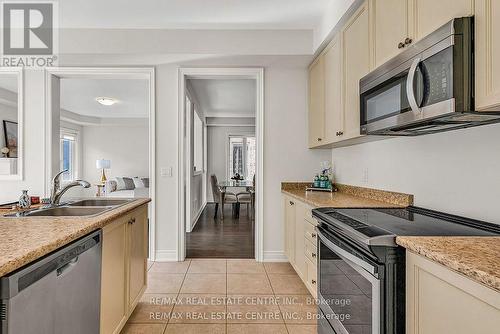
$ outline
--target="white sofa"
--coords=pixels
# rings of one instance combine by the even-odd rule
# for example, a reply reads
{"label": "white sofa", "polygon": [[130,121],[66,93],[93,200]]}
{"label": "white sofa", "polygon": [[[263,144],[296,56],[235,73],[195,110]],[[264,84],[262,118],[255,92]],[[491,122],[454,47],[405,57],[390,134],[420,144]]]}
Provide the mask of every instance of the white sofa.
{"label": "white sofa", "polygon": [[[105,183],[105,188],[104,192],[106,197],[130,198],[145,198],[150,197],[149,191],[150,189],[148,184],[148,187],[138,184],[137,180],[134,183],[135,185],[133,189],[129,189],[117,190],[117,182],[116,178],[109,180]],[[132,179],[141,179],[143,178],[135,178],[129,177]]]}

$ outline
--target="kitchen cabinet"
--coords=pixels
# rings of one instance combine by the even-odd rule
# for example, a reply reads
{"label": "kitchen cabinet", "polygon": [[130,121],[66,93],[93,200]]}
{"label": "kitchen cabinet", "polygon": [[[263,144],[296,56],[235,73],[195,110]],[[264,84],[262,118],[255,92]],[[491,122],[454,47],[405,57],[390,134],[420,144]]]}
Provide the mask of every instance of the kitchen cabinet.
{"label": "kitchen cabinet", "polygon": [[359,80],[370,72],[370,37],[368,4],[365,2],[355,13],[349,20],[341,32],[343,49],[343,77],[344,83],[343,87],[344,91],[343,97],[345,130],[343,135],[343,139],[350,139],[360,137],[360,109],[359,86]]}
{"label": "kitchen cabinet", "polygon": [[289,196],[284,196],[285,214],[284,212],[285,220],[284,224],[285,226],[285,253],[290,263],[293,264],[295,263],[295,253],[294,249],[295,239],[295,203]]}
{"label": "kitchen cabinet", "polygon": [[342,140],[344,131],[344,115],[342,101],[342,85],[343,81],[342,74],[342,52],[340,40],[338,34],[327,47],[324,54],[325,85],[325,143],[333,143]]}
{"label": "kitchen cabinet", "polygon": [[309,72],[309,111],[308,115],[309,137],[309,147],[311,148],[319,146],[324,143],[325,131],[325,90],[324,81],[325,83],[324,61],[323,57],[319,57],[310,67]]}
{"label": "kitchen cabinet", "polygon": [[147,275],[147,224],[148,220],[147,215],[147,210],[140,210],[127,221],[129,253],[128,260],[129,279],[128,308],[133,308],[138,302],[146,285]]}
{"label": "kitchen cabinet", "polygon": [[285,195],[283,197],[285,208],[284,216],[285,218],[285,253],[290,263],[296,272],[310,292],[312,296],[316,298],[317,294],[317,246],[317,236],[315,230],[316,221],[312,216],[312,207],[305,203]]}
{"label": "kitchen cabinet", "polygon": [[306,209],[304,203],[296,200],[295,209],[295,243],[294,247],[295,255],[295,269],[298,275],[304,280],[305,277],[307,277],[306,254],[305,245],[305,240],[304,217]]}
{"label": "kitchen cabinet", "polygon": [[136,306],[146,287],[147,263],[147,205],[143,205],[130,213],[118,218],[103,228],[102,262],[101,273],[101,322],[100,326],[102,334],[110,334],[119,333]]}
{"label": "kitchen cabinet", "polygon": [[411,334],[439,334],[443,333],[466,334],[485,334],[496,333],[500,327],[500,292],[493,290],[478,283],[437,263],[407,250],[406,257],[406,333]]}
{"label": "kitchen cabinet", "polygon": [[496,111],[500,110],[500,2],[495,0],[475,0],[475,7],[475,86],[476,90],[475,95],[476,110],[486,111],[491,110]]}
{"label": "kitchen cabinet", "polygon": [[410,11],[409,22],[413,28],[414,34],[413,39],[418,40],[428,35],[440,27],[447,22],[456,17],[470,16],[474,14],[474,0],[408,0],[411,5]]}
{"label": "kitchen cabinet", "polygon": [[413,35],[410,29],[408,20],[410,3],[405,0],[370,0],[370,11],[372,27],[372,34],[374,41],[374,57],[375,67],[378,67],[395,56],[402,51],[405,46],[405,40]]}

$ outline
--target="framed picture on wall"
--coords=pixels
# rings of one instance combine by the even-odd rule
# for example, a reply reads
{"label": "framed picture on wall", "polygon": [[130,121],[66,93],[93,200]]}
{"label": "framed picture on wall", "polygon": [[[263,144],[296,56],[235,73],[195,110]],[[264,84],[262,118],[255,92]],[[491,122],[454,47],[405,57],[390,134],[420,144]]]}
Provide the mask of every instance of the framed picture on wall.
{"label": "framed picture on wall", "polygon": [[18,156],[17,152],[18,142],[18,123],[4,120],[3,123],[5,142],[9,150],[9,157],[12,158],[17,158]]}

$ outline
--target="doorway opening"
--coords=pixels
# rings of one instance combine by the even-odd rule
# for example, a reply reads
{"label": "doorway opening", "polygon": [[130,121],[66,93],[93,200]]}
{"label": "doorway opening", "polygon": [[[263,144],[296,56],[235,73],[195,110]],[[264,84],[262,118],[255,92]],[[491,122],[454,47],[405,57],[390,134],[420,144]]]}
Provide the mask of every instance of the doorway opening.
{"label": "doorway opening", "polygon": [[180,207],[181,216],[179,227],[179,260],[186,258],[254,258],[258,261],[262,261],[262,197],[260,184],[263,179],[262,157],[263,137],[263,91],[262,86],[263,70],[243,68],[219,69],[215,68],[181,69],[180,74],[179,117],[181,133],[182,152],[180,160],[181,164]]}
{"label": "doorway opening", "polygon": [[154,70],[146,68],[137,69],[113,68],[52,68],[46,70],[46,98],[47,102],[45,136],[46,143],[45,162],[45,190],[49,194],[49,180],[60,171],[67,171],[59,177],[62,184],[80,179],[88,181],[92,185],[88,188],[71,188],[65,195],[66,199],[96,197],[121,198],[151,198],[152,202],[149,207],[149,258],[155,259],[155,214],[154,98]]}

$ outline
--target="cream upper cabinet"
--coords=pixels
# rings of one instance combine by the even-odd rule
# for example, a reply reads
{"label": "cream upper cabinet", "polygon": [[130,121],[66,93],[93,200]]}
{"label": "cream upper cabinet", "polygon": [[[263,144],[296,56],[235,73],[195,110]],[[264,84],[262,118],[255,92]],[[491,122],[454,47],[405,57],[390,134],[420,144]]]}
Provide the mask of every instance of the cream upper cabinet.
{"label": "cream upper cabinet", "polygon": [[344,119],[345,129],[343,139],[350,139],[360,136],[360,109],[359,86],[359,80],[370,72],[370,37],[368,4],[364,3],[350,19],[342,31],[343,59],[344,100]]}
{"label": "cream upper cabinet", "polygon": [[485,334],[498,333],[500,326],[500,292],[493,290],[478,283],[439,264],[408,251],[406,255],[406,334],[441,334],[445,333],[462,334]]}
{"label": "cream upper cabinet", "polygon": [[342,50],[339,36],[337,35],[328,46],[324,54],[325,84],[325,143],[332,143],[342,140],[344,129],[344,121],[342,105],[342,84],[343,80],[342,75]]}
{"label": "cream upper cabinet", "polygon": [[476,109],[481,110],[500,110],[500,1],[496,0],[475,0],[475,78],[476,90],[475,99]]}
{"label": "cream upper cabinet", "polygon": [[325,131],[325,82],[324,61],[323,57],[319,57],[310,67],[309,72],[309,110],[308,114],[309,130],[309,147],[316,147],[321,145],[324,143]]}
{"label": "cream upper cabinet", "polygon": [[410,17],[413,21],[409,23],[412,24],[414,31],[414,39],[418,40],[428,35],[455,17],[469,16],[474,14],[474,0],[408,0],[411,6],[411,12]]}
{"label": "cream upper cabinet", "polygon": [[372,28],[372,36],[374,40],[374,47],[375,67],[378,67],[395,56],[404,49],[405,45],[404,43],[407,38],[411,38],[412,34],[409,29],[409,3],[405,0],[370,0],[370,5]]}

